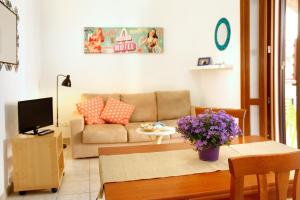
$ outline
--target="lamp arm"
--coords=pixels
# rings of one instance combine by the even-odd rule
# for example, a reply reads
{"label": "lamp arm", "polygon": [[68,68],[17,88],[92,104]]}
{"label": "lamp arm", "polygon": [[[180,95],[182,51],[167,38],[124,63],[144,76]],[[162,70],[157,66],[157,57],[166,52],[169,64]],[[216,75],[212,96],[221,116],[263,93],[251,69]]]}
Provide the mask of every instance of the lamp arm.
{"label": "lamp arm", "polygon": [[62,74],[58,74],[56,80],[56,126],[57,128],[59,124],[58,121],[59,116],[58,111],[59,110],[58,107],[58,85],[59,77],[66,77],[66,76]]}

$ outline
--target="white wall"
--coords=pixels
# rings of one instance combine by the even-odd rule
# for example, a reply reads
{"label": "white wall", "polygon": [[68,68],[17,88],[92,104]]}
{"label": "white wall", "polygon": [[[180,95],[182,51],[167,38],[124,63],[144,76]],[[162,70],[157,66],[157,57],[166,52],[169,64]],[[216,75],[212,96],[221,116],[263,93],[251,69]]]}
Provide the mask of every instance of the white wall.
{"label": "white wall", "polygon": [[[87,92],[110,93],[115,92],[143,92],[161,90],[190,89],[192,96],[192,103],[196,105],[226,107],[240,107],[240,52],[239,0],[228,0],[224,1],[216,0],[167,0],[163,1],[157,0],[112,0],[108,1],[100,0],[55,0],[47,1],[29,0],[25,1],[13,0],[13,4],[18,6],[20,15],[19,31],[20,35],[20,68],[18,72],[0,71],[0,151],[0,196],[8,184],[11,171],[11,151],[7,140],[17,134],[17,101],[45,96],[55,96],[55,78],[58,73],[70,74],[72,78],[72,88],[60,88],[61,96],[64,100],[60,102],[62,118],[61,122],[68,122],[74,109],[74,104],[79,101],[80,93]],[[83,29],[87,26],[119,27],[124,26],[140,27],[151,26],[159,26],[164,28],[165,36],[164,44],[165,52],[160,55],[139,55],[135,54],[125,55],[87,55],[83,53]],[[217,21],[222,17],[228,18],[231,24],[232,36],[228,49],[223,52],[218,51],[214,44],[214,31]],[[189,68],[197,63],[197,58],[211,56],[217,62],[225,62],[234,66],[234,70],[206,71],[190,71]]]}
{"label": "white wall", "polygon": [[[112,0],[108,1],[100,0],[52,0],[43,2],[42,16],[43,22],[42,32],[43,38],[43,75],[41,83],[41,90],[42,96],[55,96],[56,75],[60,73],[71,75],[72,83],[72,88],[60,88],[61,96],[60,106],[61,123],[68,122],[81,93],[88,92],[108,93],[117,92],[129,93],[162,90],[189,89],[192,95],[192,103],[196,105],[227,107],[240,107],[240,49],[239,0],[228,0],[224,1],[216,0],[132,0]],[[83,29],[88,26],[117,27],[123,26],[136,27],[158,26],[164,28],[164,53],[160,55],[141,54],[117,55],[106,54],[88,55],[83,53]],[[222,17],[228,18],[231,23],[232,35],[228,49],[222,52],[217,50],[214,43],[214,32],[217,21]],[[204,71],[190,71],[189,67],[196,65],[198,57],[204,57],[211,56],[217,62],[225,62],[234,66],[234,70]]]}
{"label": "white wall", "polygon": [[0,71],[0,142],[0,196],[3,194],[9,183],[9,179],[11,172],[11,148],[8,139],[17,134],[18,125],[17,122],[17,101],[39,97],[39,93],[40,63],[40,17],[39,0],[28,0],[24,1],[18,0],[13,0],[12,4],[18,6],[20,17],[19,29],[20,39],[20,47],[19,51],[20,67],[18,72],[13,72],[15,71],[8,72],[4,70]]}

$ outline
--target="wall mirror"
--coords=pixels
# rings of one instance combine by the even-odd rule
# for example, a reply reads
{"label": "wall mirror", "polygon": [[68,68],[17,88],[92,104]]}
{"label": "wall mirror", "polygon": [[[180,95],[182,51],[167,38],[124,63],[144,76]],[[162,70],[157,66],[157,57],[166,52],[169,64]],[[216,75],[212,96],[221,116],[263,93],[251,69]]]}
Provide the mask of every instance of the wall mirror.
{"label": "wall mirror", "polygon": [[19,63],[18,58],[18,45],[19,47],[18,38],[19,38],[17,29],[18,19],[18,12],[17,8],[12,9],[12,4],[7,0],[0,0],[0,55],[0,71],[3,67],[4,68],[9,71],[13,69],[17,70],[18,68]]}
{"label": "wall mirror", "polygon": [[221,51],[225,50],[228,46],[230,41],[231,33],[231,29],[229,21],[225,18],[221,18],[218,22],[216,26],[215,33],[215,43],[217,48]]}

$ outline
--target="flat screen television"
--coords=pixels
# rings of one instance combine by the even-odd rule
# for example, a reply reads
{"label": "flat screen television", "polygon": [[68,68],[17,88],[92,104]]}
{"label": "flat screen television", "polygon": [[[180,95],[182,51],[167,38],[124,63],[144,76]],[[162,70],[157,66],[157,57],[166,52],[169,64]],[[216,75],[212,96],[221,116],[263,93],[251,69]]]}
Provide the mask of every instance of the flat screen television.
{"label": "flat screen television", "polygon": [[52,97],[48,97],[50,98],[32,99],[34,100],[19,101],[18,104],[18,119],[19,131],[20,133],[29,134],[30,132],[34,134],[43,134],[50,132],[54,132],[50,130],[39,130],[40,128],[48,126],[53,125],[53,101]]}

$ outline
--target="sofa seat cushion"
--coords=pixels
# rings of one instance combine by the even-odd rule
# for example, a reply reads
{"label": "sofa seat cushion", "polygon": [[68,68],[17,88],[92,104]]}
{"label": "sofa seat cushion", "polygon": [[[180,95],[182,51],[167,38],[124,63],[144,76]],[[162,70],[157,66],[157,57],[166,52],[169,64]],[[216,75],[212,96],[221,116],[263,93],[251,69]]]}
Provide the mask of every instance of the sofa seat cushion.
{"label": "sofa seat cushion", "polygon": [[131,94],[121,94],[121,101],[135,106],[135,109],[132,116],[131,117],[130,122],[138,122],[153,121],[157,121],[157,108],[156,99],[156,95],[153,91],[153,93],[149,93]]}
{"label": "sofa seat cushion", "polygon": [[190,92],[186,90],[182,91],[160,91],[156,92],[157,98],[158,121],[165,120],[177,119],[179,118],[187,115],[191,115],[191,109]]}
{"label": "sofa seat cushion", "polygon": [[99,144],[118,143],[126,143],[127,141],[127,132],[124,126],[117,124],[103,124],[99,125],[86,125],[83,131],[83,143],[94,144]]}
{"label": "sofa seat cushion", "polygon": [[[127,130],[128,134],[128,139],[130,143],[139,142],[150,142],[152,141],[150,137],[146,135],[142,134],[136,132],[136,130],[140,125],[140,123],[130,123],[125,126]],[[165,136],[164,135],[163,140],[169,140],[170,138],[170,136]],[[152,123],[150,122],[142,122],[145,123]]]}
{"label": "sofa seat cushion", "polygon": [[[173,119],[175,120],[165,120],[160,122],[162,122],[166,125],[169,126],[177,128],[175,127],[177,127],[177,123],[178,119]],[[182,137],[180,133],[176,133],[171,135],[171,139],[177,138],[181,138]]]}

